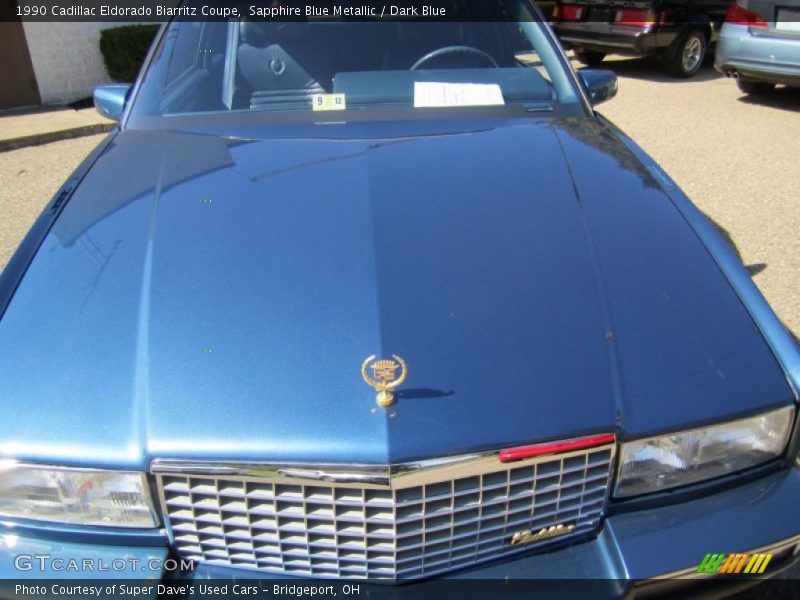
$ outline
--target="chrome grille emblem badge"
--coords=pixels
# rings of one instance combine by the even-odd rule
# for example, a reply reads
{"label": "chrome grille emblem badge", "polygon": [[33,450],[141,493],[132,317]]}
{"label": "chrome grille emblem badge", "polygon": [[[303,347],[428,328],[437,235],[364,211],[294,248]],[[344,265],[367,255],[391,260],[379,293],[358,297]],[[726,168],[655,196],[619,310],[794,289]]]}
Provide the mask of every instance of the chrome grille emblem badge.
{"label": "chrome grille emblem badge", "polygon": [[575,526],[573,523],[567,524],[560,524],[540,529],[537,533],[530,530],[523,531],[515,533],[509,543],[513,546],[521,545],[556,537],[567,534],[572,532]]}

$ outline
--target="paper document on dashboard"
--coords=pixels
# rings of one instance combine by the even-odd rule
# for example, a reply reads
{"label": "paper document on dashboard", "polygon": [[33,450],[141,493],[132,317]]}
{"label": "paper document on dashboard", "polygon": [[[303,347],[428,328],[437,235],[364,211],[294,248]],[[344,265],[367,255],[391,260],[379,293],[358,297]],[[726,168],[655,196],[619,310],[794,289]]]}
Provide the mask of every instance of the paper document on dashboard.
{"label": "paper document on dashboard", "polygon": [[414,82],[414,107],[421,107],[484,106],[489,105],[505,105],[499,84],[456,83],[434,82]]}

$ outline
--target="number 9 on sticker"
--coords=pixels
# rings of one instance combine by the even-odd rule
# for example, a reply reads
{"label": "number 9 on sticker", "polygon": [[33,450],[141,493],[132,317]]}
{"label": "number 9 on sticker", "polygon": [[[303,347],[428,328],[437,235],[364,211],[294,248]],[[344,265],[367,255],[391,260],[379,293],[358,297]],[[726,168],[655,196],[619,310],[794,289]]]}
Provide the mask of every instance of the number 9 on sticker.
{"label": "number 9 on sticker", "polygon": [[344,93],[335,93],[333,94],[316,94],[312,95],[312,107],[314,111],[345,110],[346,108],[346,99]]}

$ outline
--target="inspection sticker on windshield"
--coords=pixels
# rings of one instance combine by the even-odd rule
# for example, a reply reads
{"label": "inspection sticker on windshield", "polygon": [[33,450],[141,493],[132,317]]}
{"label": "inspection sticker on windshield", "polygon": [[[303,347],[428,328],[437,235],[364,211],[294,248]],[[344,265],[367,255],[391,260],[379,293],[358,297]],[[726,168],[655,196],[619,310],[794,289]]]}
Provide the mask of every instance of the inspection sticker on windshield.
{"label": "inspection sticker on windshield", "polygon": [[493,84],[426,82],[415,82],[414,89],[414,107],[421,107],[484,106],[489,105],[505,105],[499,84]]}
{"label": "inspection sticker on windshield", "polygon": [[332,94],[316,94],[312,95],[312,107],[314,111],[346,110],[346,99],[344,93],[334,93]]}

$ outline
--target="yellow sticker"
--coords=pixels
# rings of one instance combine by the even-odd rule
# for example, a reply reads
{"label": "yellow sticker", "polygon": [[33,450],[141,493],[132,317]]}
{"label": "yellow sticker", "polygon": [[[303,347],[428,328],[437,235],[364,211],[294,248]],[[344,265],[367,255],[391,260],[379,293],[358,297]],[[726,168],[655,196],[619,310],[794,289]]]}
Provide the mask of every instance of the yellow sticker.
{"label": "yellow sticker", "polygon": [[312,106],[314,111],[346,110],[346,101],[344,93],[336,93],[334,94],[316,94],[312,95]]}

